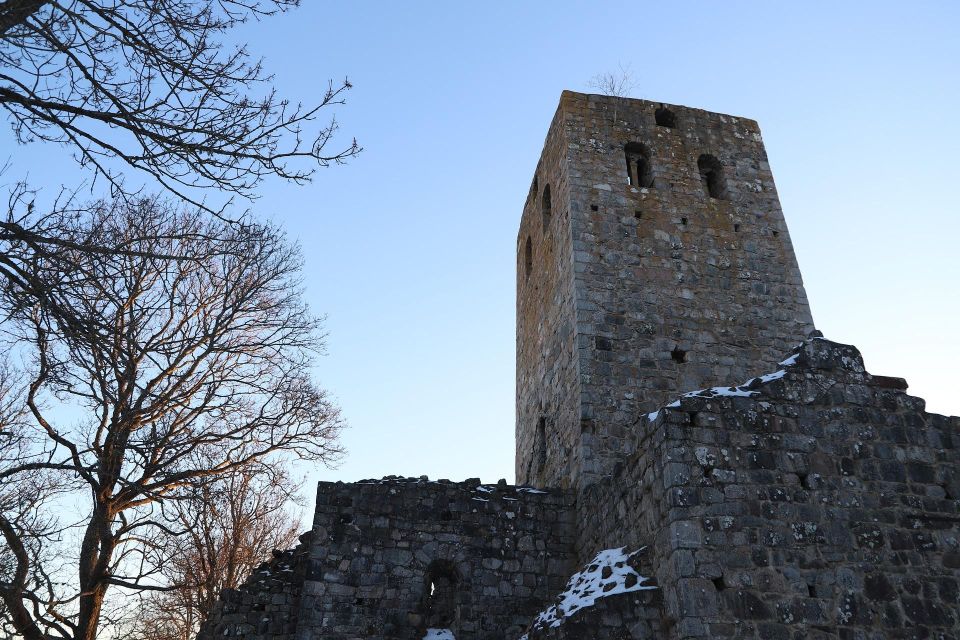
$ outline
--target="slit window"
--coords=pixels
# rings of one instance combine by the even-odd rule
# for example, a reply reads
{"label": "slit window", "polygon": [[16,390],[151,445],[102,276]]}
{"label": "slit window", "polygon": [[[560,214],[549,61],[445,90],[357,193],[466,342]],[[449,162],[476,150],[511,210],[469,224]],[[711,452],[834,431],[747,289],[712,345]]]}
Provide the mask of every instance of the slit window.
{"label": "slit window", "polygon": [[676,128],[676,116],[670,109],[664,106],[662,106],[655,110],[655,121],[657,125],[669,128]]}
{"label": "slit window", "polygon": [[541,210],[543,227],[544,231],[548,228],[552,217],[552,203],[550,186],[548,183],[544,188],[541,200]]}
{"label": "slit window", "polygon": [[704,154],[698,158],[698,167],[702,183],[705,191],[711,198],[720,199],[727,199],[725,179],[723,173],[723,168],[720,162],[714,155]]}
{"label": "slit window", "polygon": [[643,188],[650,188],[654,186],[654,180],[649,151],[644,145],[637,143],[628,143],[625,148],[625,155],[627,167],[628,181],[631,186]]}
{"label": "slit window", "polygon": [[542,469],[546,462],[547,455],[546,446],[546,417],[540,417],[537,424],[535,448],[537,459],[537,463],[538,469]]}
{"label": "slit window", "polygon": [[529,235],[525,241],[524,256],[524,262],[525,276],[529,278],[532,268],[533,261],[532,256],[532,241]]}

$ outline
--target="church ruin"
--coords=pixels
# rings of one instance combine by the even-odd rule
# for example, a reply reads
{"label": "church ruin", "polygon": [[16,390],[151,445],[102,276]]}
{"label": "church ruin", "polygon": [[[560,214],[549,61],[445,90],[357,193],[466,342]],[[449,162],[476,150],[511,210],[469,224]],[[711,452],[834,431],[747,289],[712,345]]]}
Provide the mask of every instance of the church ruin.
{"label": "church ruin", "polygon": [[314,524],[296,549],[277,553],[238,590],[226,592],[199,637],[256,640],[440,639],[472,640],[749,638],[758,640],[960,638],[960,418],[926,413],[902,379],[869,374],[857,349],[820,338],[814,325],[758,126],[752,120],[650,101],[563,92],[524,206],[517,242],[517,485],[391,477],[354,483],[319,483]]}

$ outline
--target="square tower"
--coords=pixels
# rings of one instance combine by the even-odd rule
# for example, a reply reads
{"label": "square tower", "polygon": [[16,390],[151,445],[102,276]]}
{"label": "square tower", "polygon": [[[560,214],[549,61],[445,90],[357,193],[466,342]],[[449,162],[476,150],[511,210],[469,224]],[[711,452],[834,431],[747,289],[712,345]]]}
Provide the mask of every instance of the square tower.
{"label": "square tower", "polygon": [[517,380],[516,481],[542,486],[583,487],[608,474],[624,452],[626,431],[643,414],[687,391],[717,385],[738,384],[755,372],[770,368],[814,328],[803,284],[757,124],[752,120],[650,101],[564,92],[550,128],[523,212],[517,243]]}

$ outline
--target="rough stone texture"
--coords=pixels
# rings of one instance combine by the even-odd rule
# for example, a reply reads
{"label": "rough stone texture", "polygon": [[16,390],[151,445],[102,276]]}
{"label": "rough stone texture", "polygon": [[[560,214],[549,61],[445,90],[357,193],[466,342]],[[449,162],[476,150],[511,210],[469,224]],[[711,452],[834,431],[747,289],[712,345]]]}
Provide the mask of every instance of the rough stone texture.
{"label": "rough stone texture", "polygon": [[662,409],[654,419],[643,418],[633,433],[633,449],[610,479],[592,486],[582,498],[596,510],[596,527],[589,528],[589,545],[650,543],[654,550],[655,576],[665,595],[665,615],[674,630],[670,638],[792,638],[797,636],[821,638],[957,638],[960,619],[960,469],[957,464],[960,441],[960,419],[925,413],[923,400],[908,395],[888,378],[870,376],[855,348],[816,338],[804,344],[782,378],[764,384],[754,383],[753,397],[682,398],[677,407]]}
{"label": "rough stone texture", "polygon": [[[302,594],[297,612],[287,621],[296,629],[296,640],[366,638],[421,639],[427,627],[452,629],[458,639],[518,637],[541,607],[561,590],[575,567],[572,493],[561,491],[544,492],[506,485],[481,485],[479,480],[456,483],[418,479],[393,478],[357,483],[320,483],[310,547],[290,577],[302,582],[288,589]],[[227,636],[255,640],[289,637],[259,632],[260,606],[285,590],[271,586],[266,594],[255,583],[244,587],[240,601],[228,593],[220,620],[215,615],[199,638]]]}
{"label": "rough stone texture", "polygon": [[[525,633],[525,640],[571,640],[588,638],[592,640],[635,640],[665,637],[664,618],[662,608],[662,590],[655,588],[610,596],[599,600],[591,607],[582,609],[574,615],[565,618],[560,626],[554,626],[535,619]],[[645,547],[631,554],[627,562],[640,576],[651,576],[655,568],[650,564],[651,548]],[[644,587],[656,585],[649,579],[643,582]]]}
{"label": "rough stone texture", "polygon": [[[573,252],[567,171],[569,166],[565,159],[564,111],[559,108],[549,129],[544,150],[536,171],[524,209],[517,240],[517,286],[516,381],[517,385],[516,474],[524,482],[537,486],[560,486],[556,479],[570,477],[577,472],[574,464],[578,459],[579,437],[575,430],[564,426],[580,423],[581,382],[577,357]],[[548,187],[551,195],[551,213],[548,219],[543,213],[543,196]],[[527,245],[531,248],[528,269]]]}
{"label": "rough stone texture", "polygon": [[[755,122],[673,106],[674,129],[655,124],[658,103],[564,93],[525,207],[518,241],[517,396],[517,477],[552,490],[392,477],[352,484],[320,483],[314,526],[301,545],[258,570],[240,590],[225,593],[199,639],[286,640],[420,639],[428,628],[449,628],[458,640],[750,638],[757,640],[888,640],[960,637],[960,418],[927,414],[902,379],[868,374],[857,349],[817,337],[801,342],[813,324]],[[627,549],[604,557],[637,558],[636,570],[659,588],[609,595],[568,614],[557,628],[536,623],[598,550]],[[598,563],[578,591],[612,588]],[[549,216],[542,207],[547,184],[550,188]],[[718,384],[739,386],[684,393]],[[634,185],[625,185],[629,157]]]}
{"label": "rough stone texture", "polygon": [[243,638],[247,640],[293,640],[300,608],[300,598],[308,564],[307,560],[313,533],[308,532],[300,536],[300,544],[292,550],[274,552],[274,559],[258,567],[247,581],[237,590],[226,589],[221,592],[220,599],[198,638]]}
{"label": "rough stone texture", "polygon": [[596,606],[586,610],[557,627],[551,627],[529,632],[527,640],[639,640],[663,638],[661,602],[662,593],[658,590],[637,592],[616,596],[599,601]]}
{"label": "rough stone texture", "polygon": [[[675,127],[657,126],[655,114],[661,103],[564,92],[533,181],[539,191],[527,197],[518,237],[517,334],[517,481],[547,486],[584,486],[609,473],[619,456],[634,416],[685,391],[743,378],[774,363],[814,328],[803,285],[757,124],[751,120],[671,105]],[[704,153],[716,158],[722,172],[722,199],[708,195],[697,161]],[[634,165],[630,184],[627,158],[645,154],[652,186],[640,186]],[[542,192],[550,188],[553,212],[547,224],[542,214]],[[525,256],[527,237],[532,247],[532,266],[528,277]]]}

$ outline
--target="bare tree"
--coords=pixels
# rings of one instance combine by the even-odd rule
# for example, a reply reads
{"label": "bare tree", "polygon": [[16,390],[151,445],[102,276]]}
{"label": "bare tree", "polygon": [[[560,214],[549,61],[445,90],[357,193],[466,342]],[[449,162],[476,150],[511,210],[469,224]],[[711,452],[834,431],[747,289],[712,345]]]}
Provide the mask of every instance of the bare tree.
{"label": "bare tree", "polygon": [[295,487],[285,469],[281,466],[272,468],[268,474],[242,469],[216,482],[193,487],[173,503],[179,524],[186,534],[171,537],[169,543],[174,551],[161,570],[166,582],[174,588],[169,591],[151,592],[137,612],[137,621],[131,634],[132,640],[192,640],[212,609],[221,590],[237,588],[259,564],[269,559],[273,550],[293,547],[297,540],[300,523],[283,509]]}
{"label": "bare tree", "polygon": [[[600,94],[615,97],[627,97],[633,92],[637,85],[634,79],[630,67],[619,64],[616,72],[607,72],[595,75],[588,81],[587,85],[589,88],[597,90]],[[615,123],[617,120],[617,107],[615,104],[612,116]]]}
{"label": "bare tree", "polygon": [[616,72],[607,72],[595,75],[587,83],[588,87],[596,90],[603,95],[618,97],[628,97],[637,86],[629,65],[625,67],[620,63]]}
{"label": "bare tree", "polygon": [[225,32],[244,21],[282,12],[299,5],[299,0],[5,0],[0,3],[0,107],[7,113],[19,142],[47,141],[72,147],[79,161],[111,184],[115,194],[129,194],[119,167],[126,166],[151,176],[172,193],[197,205],[196,189],[210,188],[251,198],[263,177],[273,175],[298,183],[308,180],[316,167],[342,162],[360,151],[355,141],[332,150],[328,149],[338,126],[333,118],[316,127],[314,122],[325,108],[341,103],[350,82],[330,83],[318,105],[295,105],[276,95],[259,61],[250,57],[245,47],[227,47],[222,41]]}
{"label": "bare tree", "polygon": [[[2,292],[15,347],[33,357],[18,379],[27,414],[12,431],[18,451],[0,441],[0,487],[37,487],[43,501],[25,508],[12,499],[2,503],[0,530],[11,565],[0,577],[0,595],[7,623],[25,640],[94,640],[100,627],[113,621],[104,600],[110,588],[130,593],[167,589],[161,568],[171,561],[170,537],[186,532],[179,502],[204,495],[205,487],[243,469],[266,470],[282,454],[329,463],[341,453],[336,440],[341,424],[336,408],[310,379],[311,358],[322,346],[319,323],[301,303],[298,255],[270,225],[224,223],[199,211],[173,207],[156,198],[108,202],[56,221],[60,245],[55,255],[32,253],[28,242],[10,241],[11,250],[24,252],[16,274],[31,286],[8,284]],[[66,493],[83,516],[75,522],[64,522],[43,500]],[[90,247],[122,247],[121,251],[88,251]],[[17,398],[15,387],[3,397]],[[44,291],[42,300],[30,292]]]}
{"label": "bare tree", "polygon": [[[257,185],[268,175],[298,183],[308,181],[316,167],[343,162],[361,151],[355,140],[336,146],[337,121],[323,115],[343,101],[350,82],[329,83],[319,103],[302,106],[277,96],[263,67],[245,48],[224,45],[228,31],[245,21],[257,20],[297,7],[300,0],[0,0],[0,106],[20,143],[47,142],[71,148],[80,164],[92,170],[93,182],[105,179],[117,199],[139,198],[140,186],[125,180],[125,169],[157,183],[178,199],[223,218],[232,196],[255,198]],[[70,271],[60,253],[65,248],[102,253],[144,252],[158,247],[97,245],[95,233],[88,234],[81,246],[71,236],[87,210],[63,195],[50,207],[34,208],[34,195],[23,182],[12,188],[7,215],[0,217],[0,279],[19,287],[40,304],[56,303],[32,278],[28,263],[41,264],[52,273],[54,261]],[[130,246],[136,239],[120,238]]]}

